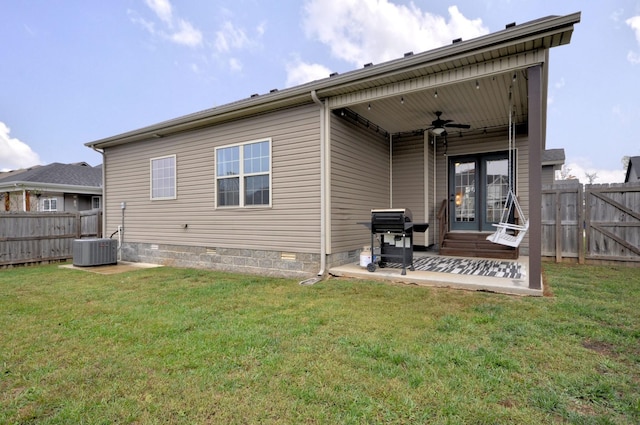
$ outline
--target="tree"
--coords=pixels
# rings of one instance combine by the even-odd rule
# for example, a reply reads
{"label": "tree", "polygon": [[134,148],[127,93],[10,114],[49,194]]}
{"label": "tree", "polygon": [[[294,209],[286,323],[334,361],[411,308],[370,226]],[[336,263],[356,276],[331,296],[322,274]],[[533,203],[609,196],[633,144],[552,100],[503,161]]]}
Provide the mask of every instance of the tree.
{"label": "tree", "polygon": [[576,179],[576,177],[571,174],[571,168],[567,167],[566,165],[562,165],[562,167],[560,171],[560,180],[569,180]]}
{"label": "tree", "polygon": [[587,179],[588,180],[588,184],[594,184],[595,180],[598,178],[597,173],[598,172],[588,173],[590,172],[585,172],[585,176]]}

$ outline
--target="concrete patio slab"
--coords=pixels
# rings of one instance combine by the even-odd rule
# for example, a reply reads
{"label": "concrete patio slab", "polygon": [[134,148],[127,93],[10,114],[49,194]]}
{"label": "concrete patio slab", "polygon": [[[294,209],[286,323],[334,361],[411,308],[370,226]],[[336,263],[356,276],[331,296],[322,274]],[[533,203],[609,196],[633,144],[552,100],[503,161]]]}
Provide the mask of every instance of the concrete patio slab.
{"label": "concrete patio slab", "polygon": [[[519,278],[499,277],[457,273],[448,273],[429,271],[411,271],[407,269],[405,276],[401,274],[402,268],[378,268],[373,272],[369,272],[366,268],[354,263],[331,268],[328,273],[337,277],[347,277],[373,280],[390,281],[397,283],[413,284],[421,286],[440,287],[478,291],[485,291],[512,295],[533,296],[543,296],[542,277],[541,278],[541,289],[529,289],[528,284],[528,278],[526,274],[528,270],[528,257],[521,257],[517,260],[499,260],[517,263],[523,271],[523,276]],[[433,256],[442,259],[443,262],[450,261],[453,257],[437,256]],[[487,260],[478,258],[468,258],[468,260]]]}

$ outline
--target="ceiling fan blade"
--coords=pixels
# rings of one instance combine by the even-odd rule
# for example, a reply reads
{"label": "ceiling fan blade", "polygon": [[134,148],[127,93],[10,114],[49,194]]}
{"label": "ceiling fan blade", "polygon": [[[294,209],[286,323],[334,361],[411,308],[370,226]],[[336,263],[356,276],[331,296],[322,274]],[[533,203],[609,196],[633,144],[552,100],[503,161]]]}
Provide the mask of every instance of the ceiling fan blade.
{"label": "ceiling fan blade", "polygon": [[454,128],[468,129],[472,127],[471,126],[467,124],[445,124],[445,127]]}

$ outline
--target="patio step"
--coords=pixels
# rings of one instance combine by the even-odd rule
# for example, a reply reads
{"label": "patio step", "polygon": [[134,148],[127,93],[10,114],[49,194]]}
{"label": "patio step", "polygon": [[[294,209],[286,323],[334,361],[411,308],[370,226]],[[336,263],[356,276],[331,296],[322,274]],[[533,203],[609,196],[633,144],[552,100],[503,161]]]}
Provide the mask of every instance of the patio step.
{"label": "patio step", "polygon": [[500,259],[517,259],[519,255],[518,248],[515,248],[496,244],[486,240],[487,234],[475,232],[470,233],[456,232],[450,232],[446,234],[439,252],[442,255],[455,256],[493,258]]}

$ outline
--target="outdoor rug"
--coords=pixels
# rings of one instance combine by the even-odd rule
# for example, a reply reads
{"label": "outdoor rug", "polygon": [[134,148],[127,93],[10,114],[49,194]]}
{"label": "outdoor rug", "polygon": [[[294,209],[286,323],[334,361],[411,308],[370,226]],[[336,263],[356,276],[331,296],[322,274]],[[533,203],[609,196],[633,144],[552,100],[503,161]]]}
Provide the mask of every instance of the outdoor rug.
{"label": "outdoor rug", "polygon": [[[471,275],[516,279],[521,279],[525,277],[525,272],[520,263],[508,261],[481,259],[458,258],[432,256],[426,257],[414,258],[414,270]],[[402,268],[402,263],[387,263],[385,267],[394,268]]]}

